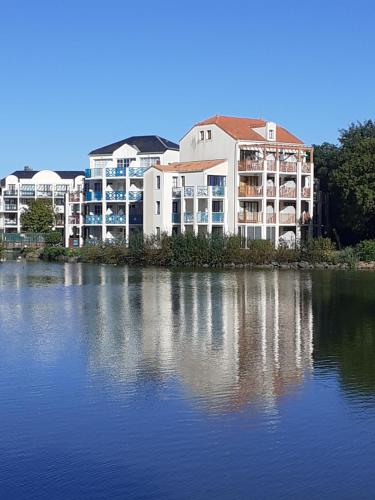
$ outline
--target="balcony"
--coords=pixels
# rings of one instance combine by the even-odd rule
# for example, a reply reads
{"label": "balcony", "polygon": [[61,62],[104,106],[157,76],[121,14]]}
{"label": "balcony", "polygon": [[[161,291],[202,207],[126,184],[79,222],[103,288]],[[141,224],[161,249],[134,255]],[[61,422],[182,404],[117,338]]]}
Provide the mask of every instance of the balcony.
{"label": "balcony", "polygon": [[140,225],[144,224],[143,223],[143,215],[141,214],[130,214],[129,217],[129,224]]}
{"label": "balcony", "polygon": [[276,172],[276,162],[273,160],[267,160],[266,163],[267,167],[267,171],[270,172]]}
{"label": "balcony", "polygon": [[85,218],[85,224],[92,224],[101,225],[103,220],[102,215],[86,215]]}
{"label": "balcony", "polygon": [[184,188],[184,197],[187,198],[193,198],[194,196],[194,186],[189,186]]}
{"label": "balcony", "polygon": [[143,199],[143,192],[141,191],[129,191],[128,193],[128,197],[129,201],[142,201]]}
{"label": "balcony", "polygon": [[87,191],[89,192],[85,192],[85,199],[87,202],[100,201],[102,200],[102,192],[97,192]]}
{"label": "balcony", "polygon": [[281,198],[296,198],[296,189],[295,187],[281,186],[280,187],[279,194]]}
{"label": "balcony", "polygon": [[74,214],[70,216],[69,215],[68,220],[69,224],[74,225],[79,225],[80,223],[80,215],[78,214]]}
{"label": "balcony", "polygon": [[208,186],[197,186],[196,191],[197,189],[197,197],[200,198],[204,198],[208,197]]}
{"label": "balcony", "polygon": [[274,213],[267,213],[266,216],[266,223],[269,224],[275,224],[276,222],[276,214]]}
{"label": "balcony", "polygon": [[93,169],[88,168],[90,169],[85,169],[85,177],[88,178],[102,177],[103,175],[103,169],[101,168],[91,168]]}
{"label": "balcony", "polygon": [[112,214],[110,215],[106,215],[106,224],[126,224],[126,216],[124,215],[120,215]]}
{"label": "balcony", "polygon": [[279,224],[285,225],[290,224],[296,224],[296,217],[295,213],[282,213],[282,211],[279,215]]}
{"label": "balcony", "polygon": [[115,177],[125,177],[126,175],[126,168],[122,167],[113,167],[111,168],[106,168],[105,173],[106,173],[106,177],[112,178]]}
{"label": "balcony", "polygon": [[79,203],[80,201],[80,193],[70,193],[69,196],[69,202],[74,203]]}
{"label": "balcony", "polygon": [[13,226],[17,225],[17,220],[15,219],[5,219],[5,221],[4,221],[6,226]]}
{"label": "balcony", "polygon": [[182,188],[178,187],[173,187],[172,190],[172,198],[181,198],[181,194]]}
{"label": "balcony", "polygon": [[16,190],[4,190],[3,193],[4,197],[5,196],[17,197],[18,191]]}
{"label": "balcony", "polygon": [[224,212],[213,212],[212,215],[212,223],[214,224],[223,223],[224,221]]}
{"label": "balcony", "polygon": [[17,211],[17,205],[15,204],[5,204],[5,208],[4,206],[5,211]]}
{"label": "balcony", "polygon": [[38,189],[37,193],[37,197],[40,198],[51,198],[53,195],[52,189],[51,191],[39,191]]}
{"label": "balcony", "polygon": [[20,192],[20,196],[23,197],[35,197],[35,190],[25,190],[21,189]]}
{"label": "balcony", "polygon": [[128,172],[129,177],[143,177],[145,172],[148,170],[148,167],[129,167]]}
{"label": "balcony", "polygon": [[302,173],[311,173],[311,163],[302,163],[301,170]]}
{"label": "balcony", "polygon": [[263,195],[263,187],[261,186],[257,186],[243,185],[238,188],[238,196],[241,197],[262,197]]}
{"label": "balcony", "polygon": [[212,186],[212,196],[215,197],[224,197],[225,191],[225,187],[223,186]]}
{"label": "balcony", "polygon": [[208,223],[208,212],[198,211],[197,214],[197,220],[196,218],[197,223],[201,223],[206,224]]}
{"label": "balcony", "polygon": [[311,191],[310,187],[305,187],[303,188],[302,189],[302,198],[310,198],[311,192]]}
{"label": "balcony", "polygon": [[262,221],[262,212],[239,212],[238,215],[238,222],[241,223],[261,223]]}
{"label": "balcony", "polygon": [[276,187],[274,187],[268,186],[266,191],[267,195],[267,197],[275,197],[276,195]]}
{"label": "balcony", "polygon": [[106,194],[106,200],[109,201],[124,201],[126,198],[126,192],[124,191],[107,191]]}
{"label": "balcony", "polygon": [[181,222],[181,214],[179,213],[172,213],[172,223],[175,224],[180,224]]}
{"label": "balcony", "polygon": [[255,171],[263,171],[264,167],[264,162],[260,160],[240,160],[238,163],[238,171],[252,172]]}
{"label": "balcony", "polygon": [[291,173],[296,173],[297,171],[297,162],[293,161],[288,162],[286,161],[280,161],[279,170],[280,172]]}
{"label": "balcony", "polygon": [[193,213],[189,212],[185,212],[184,215],[184,223],[193,223],[194,221],[194,217]]}

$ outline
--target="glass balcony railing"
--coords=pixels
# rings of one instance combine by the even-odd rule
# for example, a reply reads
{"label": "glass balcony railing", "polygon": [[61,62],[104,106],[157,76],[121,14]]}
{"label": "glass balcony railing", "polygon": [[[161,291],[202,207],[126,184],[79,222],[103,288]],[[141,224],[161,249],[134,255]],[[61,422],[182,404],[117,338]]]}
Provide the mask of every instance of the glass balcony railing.
{"label": "glass balcony railing", "polygon": [[126,224],[126,216],[124,215],[120,215],[112,214],[110,215],[106,215],[106,224]]}
{"label": "glass balcony railing", "polygon": [[85,224],[102,224],[102,219],[103,221],[102,215],[86,215],[85,218]]}
{"label": "glass balcony railing", "polygon": [[98,168],[94,168],[90,169],[91,168],[85,169],[85,176],[86,178],[101,177],[103,176],[103,170],[104,169],[96,167]]}
{"label": "glass balcony railing", "polygon": [[184,197],[190,198],[194,197],[194,186],[189,186],[184,188]]}
{"label": "glass balcony railing", "polygon": [[225,193],[225,187],[223,186],[212,186],[212,196],[215,197],[223,197]]}
{"label": "glass balcony railing", "polygon": [[143,224],[143,215],[141,214],[130,214],[129,217],[129,224],[139,225]]}
{"label": "glass balcony railing", "polygon": [[122,201],[126,199],[126,192],[124,191],[107,191],[106,194],[106,200],[109,201],[114,201],[118,200]]}
{"label": "glass balcony railing", "polygon": [[172,213],[172,223],[176,224],[180,224],[181,222],[181,214],[179,213]]}
{"label": "glass balcony railing", "polygon": [[102,199],[102,192],[93,192],[89,191],[85,193],[85,198],[87,202],[96,201],[101,201]]}
{"label": "glass balcony railing", "polygon": [[181,194],[182,188],[180,187],[173,187],[172,190],[172,197],[175,198],[181,198]]}
{"label": "glass balcony railing", "polygon": [[17,211],[17,205],[11,204],[5,204],[5,211]]}
{"label": "glass balcony railing", "polygon": [[194,214],[190,212],[185,212],[184,215],[184,222],[187,223],[193,223],[194,219]]}
{"label": "glass balcony railing", "polygon": [[198,211],[197,214],[197,223],[203,223],[207,224],[208,222],[208,212]]}
{"label": "glass balcony railing", "polygon": [[12,190],[13,189],[9,190],[4,190],[3,192],[4,196],[14,196],[16,197],[18,193],[18,191],[16,190]]}
{"label": "glass balcony railing", "polygon": [[213,212],[212,215],[212,223],[223,223],[224,221],[224,212]]}
{"label": "glass balcony railing", "polygon": [[208,186],[197,186],[196,191],[197,189],[197,197],[208,197]]}
{"label": "glass balcony railing", "polygon": [[21,188],[20,192],[20,196],[23,197],[35,197],[35,190],[22,190]]}
{"label": "glass balcony railing", "polygon": [[143,198],[143,192],[141,191],[129,191],[128,196],[129,201],[141,201]]}

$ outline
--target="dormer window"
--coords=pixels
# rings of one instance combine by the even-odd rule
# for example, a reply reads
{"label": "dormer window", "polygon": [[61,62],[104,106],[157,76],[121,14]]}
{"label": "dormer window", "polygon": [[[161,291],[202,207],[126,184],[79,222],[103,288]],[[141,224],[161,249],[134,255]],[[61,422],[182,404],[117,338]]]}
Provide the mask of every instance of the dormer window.
{"label": "dormer window", "polygon": [[204,132],[202,129],[200,132],[200,140],[203,141],[204,139]]}
{"label": "dormer window", "polygon": [[274,138],[274,130],[269,130],[269,140],[274,140],[275,136]]}

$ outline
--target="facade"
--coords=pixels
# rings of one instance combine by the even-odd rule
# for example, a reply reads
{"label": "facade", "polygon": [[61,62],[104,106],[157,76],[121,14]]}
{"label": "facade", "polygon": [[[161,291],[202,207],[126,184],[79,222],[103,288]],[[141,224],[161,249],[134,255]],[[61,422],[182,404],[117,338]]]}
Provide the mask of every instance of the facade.
{"label": "facade", "polygon": [[228,172],[228,162],[224,160],[208,160],[202,161],[179,163],[174,163],[167,165],[155,165],[146,172],[144,183],[144,234],[159,234],[163,232],[170,234],[178,234],[191,231],[197,234],[216,232],[224,233],[228,232],[227,215],[227,201],[226,180]]}
{"label": "facade", "polygon": [[9,233],[19,233],[22,231],[21,222],[21,214],[24,209],[28,207],[31,201],[40,198],[51,200],[53,206],[56,213],[56,229],[60,230],[62,233],[66,233],[66,197],[69,192],[82,189],[83,185],[84,171],[53,171],[49,170],[35,171],[26,166],[25,169],[14,172],[1,180],[0,203],[0,232]]}
{"label": "facade", "polygon": [[272,122],[255,119],[215,116],[194,125],[180,141],[180,158],[182,162],[206,160],[225,158],[228,162],[227,190],[228,208],[227,216],[229,233],[238,233],[249,239],[268,239],[276,245],[280,242],[291,244],[298,240],[307,238],[311,232],[311,220],[313,216],[313,150],[284,128]]}
{"label": "facade", "polygon": [[82,202],[83,218],[82,225],[73,225],[70,230],[74,234],[81,234],[82,238],[89,241],[104,240],[128,240],[130,232],[143,229],[143,202],[144,174],[153,165],[159,163],[167,164],[179,160],[179,145],[155,135],[149,136],[134,136],[95,150],[90,153],[90,166],[85,172],[85,179],[84,192],[81,199],[76,192],[77,205]]}

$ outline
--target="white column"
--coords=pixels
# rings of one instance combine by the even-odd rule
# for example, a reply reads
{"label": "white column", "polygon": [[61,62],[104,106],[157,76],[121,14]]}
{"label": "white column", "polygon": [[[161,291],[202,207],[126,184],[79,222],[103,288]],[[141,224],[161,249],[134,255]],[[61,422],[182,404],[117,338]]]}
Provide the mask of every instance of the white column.
{"label": "white column", "polygon": [[106,211],[107,207],[106,200],[106,167],[103,167],[102,176],[102,228],[102,241],[104,241],[106,237]]}
{"label": "white column", "polygon": [[194,234],[197,234],[198,232],[197,219],[198,205],[197,190],[197,186],[194,186],[193,189],[194,189],[193,206],[193,230]]}
{"label": "white column", "polygon": [[[207,200],[208,206],[208,227],[207,229],[210,234],[212,233],[212,202],[213,198],[212,193],[212,186],[209,186],[208,189],[208,202]],[[224,212],[224,218],[225,216],[225,210]],[[224,206],[223,209],[224,211]]]}
{"label": "white column", "polygon": [[[125,206],[126,221],[125,232],[125,238],[127,246],[129,243],[129,196],[130,180],[129,175],[128,168],[126,168],[125,173],[126,173],[125,184],[126,194],[125,199],[126,197]],[[154,185],[153,188],[154,190]]]}
{"label": "white column", "polygon": [[275,161],[276,163],[275,181],[276,195],[274,208],[275,212],[275,220],[276,224],[275,229],[275,245],[277,249],[279,243],[280,229],[279,217],[280,207],[279,197],[280,191],[280,178],[279,169],[280,161],[279,163],[278,153]]}
{"label": "white column", "polygon": [[301,174],[302,166],[301,161],[297,161],[297,183],[296,204],[296,242],[300,241],[301,237],[301,227],[300,223],[301,215],[301,191],[302,187],[301,182]]}
{"label": "white column", "polygon": [[266,222],[267,200],[267,178],[266,161],[264,157],[263,164],[262,183],[263,187],[262,208],[262,218],[261,237],[262,239],[266,239]]}

